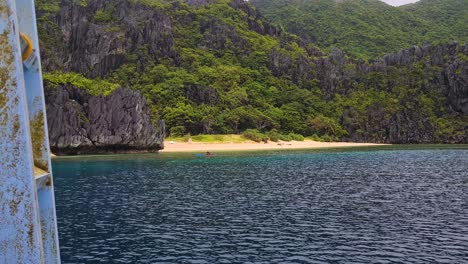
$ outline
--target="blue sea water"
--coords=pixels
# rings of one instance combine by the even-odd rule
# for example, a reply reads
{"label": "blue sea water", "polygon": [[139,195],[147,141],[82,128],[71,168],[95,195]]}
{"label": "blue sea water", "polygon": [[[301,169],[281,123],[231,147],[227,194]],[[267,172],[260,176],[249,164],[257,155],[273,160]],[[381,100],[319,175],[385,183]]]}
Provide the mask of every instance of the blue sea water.
{"label": "blue sea water", "polygon": [[62,263],[468,263],[468,147],[458,149],[438,148],[409,149],[403,148],[275,152],[223,153],[211,158],[201,158],[191,154],[169,154],[102,156],[54,159],[53,165]]}

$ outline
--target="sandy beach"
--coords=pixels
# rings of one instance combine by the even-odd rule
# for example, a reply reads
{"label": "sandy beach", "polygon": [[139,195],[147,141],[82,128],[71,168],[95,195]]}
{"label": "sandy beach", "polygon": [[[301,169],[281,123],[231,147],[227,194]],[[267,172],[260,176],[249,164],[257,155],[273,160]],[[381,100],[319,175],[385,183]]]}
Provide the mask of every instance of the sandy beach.
{"label": "sandy beach", "polygon": [[351,147],[374,146],[382,146],[387,144],[359,143],[337,142],[320,142],[307,140],[305,141],[277,142],[259,143],[251,142],[253,143],[204,143],[194,142],[190,143],[184,142],[175,142],[171,144],[170,142],[165,142],[165,148],[160,152],[184,152],[229,151],[259,150],[304,149],[336,148],[343,147]]}

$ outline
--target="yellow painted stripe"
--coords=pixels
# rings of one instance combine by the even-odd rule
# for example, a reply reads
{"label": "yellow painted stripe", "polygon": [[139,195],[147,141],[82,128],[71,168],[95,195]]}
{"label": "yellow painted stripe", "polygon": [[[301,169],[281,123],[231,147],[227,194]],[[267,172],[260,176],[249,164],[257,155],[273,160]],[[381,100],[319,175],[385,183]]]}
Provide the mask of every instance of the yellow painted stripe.
{"label": "yellow painted stripe", "polygon": [[22,55],[22,60],[23,62],[28,59],[31,54],[32,54],[33,50],[33,46],[31,41],[24,33],[20,32],[20,35],[23,40],[27,43],[27,47],[23,54]]}

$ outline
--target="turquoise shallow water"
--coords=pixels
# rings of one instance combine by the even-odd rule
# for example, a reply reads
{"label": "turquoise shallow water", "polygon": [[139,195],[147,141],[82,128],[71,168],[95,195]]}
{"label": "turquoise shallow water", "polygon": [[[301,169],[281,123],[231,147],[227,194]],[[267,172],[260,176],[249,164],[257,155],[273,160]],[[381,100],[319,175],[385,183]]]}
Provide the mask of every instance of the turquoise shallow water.
{"label": "turquoise shallow water", "polygon": [[414,149],[389,147],[379,150],[365,149],[275,152],[224,153],[212,158],[198,158],[191,154],[161,154],[62,158],[53,160],[62,263],[435,263],[468,263],[468,148],[461,146],[457,149],[435,147]]}

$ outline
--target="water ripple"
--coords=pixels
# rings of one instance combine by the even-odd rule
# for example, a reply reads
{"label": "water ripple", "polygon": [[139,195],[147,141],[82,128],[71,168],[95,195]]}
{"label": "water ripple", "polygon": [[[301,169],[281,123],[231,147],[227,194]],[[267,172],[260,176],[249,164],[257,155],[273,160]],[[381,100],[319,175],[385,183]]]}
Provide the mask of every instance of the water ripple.
{"label": "water ripple", "polygon": [[468,150],[397,150],[397,151],[313,153],[299,152],[270,155],[237,155],[202,159],[189,157],[169,158],[154,155],[151,159],[133,156],[134,160],[121,160],[117,157],[103,160],[61,160],[54,162],[54,167],[62,261],[66,263],[432,263],[468,263]]}

